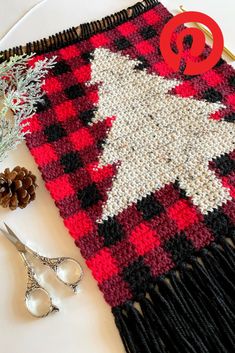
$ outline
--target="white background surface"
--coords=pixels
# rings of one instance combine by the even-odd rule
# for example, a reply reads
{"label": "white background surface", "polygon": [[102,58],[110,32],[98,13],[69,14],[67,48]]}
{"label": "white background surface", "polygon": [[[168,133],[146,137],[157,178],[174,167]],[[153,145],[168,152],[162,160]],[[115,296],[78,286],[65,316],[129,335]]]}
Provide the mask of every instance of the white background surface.
{"label": "white background surface", "polygon": [[[23,302],[26,280],[24,266],[16,250],[7,240],[0,236],[0,352],[6,353],[123,353],[124,351],[109,308],[105,303],[91,275],[67,231],[49,194],[46,190],[32,157],[23,143],[0,165],[0,170],[18,165],[24,166],[32,170],[38,177],[37,199],[24,210],[18,210],[13,212],[0,209],[0,224],[2,219],[14,228],[26,244],[45,256],[70,256],[76,258],[82,263],[85,273],[84,279],[81,284],[80,293],[76,295],[71,295],[69,290],[65,291],[63,287],[59,287],[59,293],[54,299],[62,311],[52,316],[44,319],[34,319],[27,313]],[[94,0],[90,1],[74,0],[0,0],[0,50],[40,38],[81,23],[97,19],[134,4],[136,0]],[[187,10],[195,10],[207,13],[217,21],[223,31],[226,44],[235,53],[234,28],[235,0],[209,0],[202,2],[190,0],[168,0],[162,1],[174,14],[179,5],[183,4]]]}

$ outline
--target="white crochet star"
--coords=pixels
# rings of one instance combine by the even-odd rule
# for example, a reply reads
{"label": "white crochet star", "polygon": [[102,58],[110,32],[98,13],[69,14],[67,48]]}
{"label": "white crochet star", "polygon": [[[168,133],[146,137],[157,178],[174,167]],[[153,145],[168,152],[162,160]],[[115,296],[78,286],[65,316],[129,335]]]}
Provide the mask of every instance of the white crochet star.
{"label": "white crochet star", "polygon": [[229,189],[225,188],[208,165],[212,159],[233,150],[235,145],[235,130],[233,124],[209,119],[210,114],[223,107],[221,104],[205,102],[190,98],[184,98],[170,94],[169,91],[181,82],[174,80],[165,79],[155,74],[150,74],[145,70],[141,71],[136,69],[138,61],[103,48],[99,48],[95,50],[91,66],[92,75],[90,84],[99,83],[99,100],[96,113],[92,123],[93,124],[108,117],[115,117],[106,141],[102,155],[100,156],[99,167],[119,162],[119,167],[111,188],[108,192],[108,199],[103,209],[102,219],[104,220],[117,214],[133,203],[167,184],[178,180],[181,188],[185,190],[187,195],[192,198],[193,203],[205,214],[230,199]]}

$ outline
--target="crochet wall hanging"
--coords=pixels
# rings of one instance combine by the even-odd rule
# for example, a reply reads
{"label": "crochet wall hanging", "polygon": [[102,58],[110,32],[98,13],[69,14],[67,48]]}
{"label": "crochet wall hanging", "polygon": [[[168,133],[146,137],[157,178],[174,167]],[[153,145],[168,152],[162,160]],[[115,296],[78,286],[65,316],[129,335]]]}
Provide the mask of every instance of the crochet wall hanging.
{"label": "crochet wall hanging", "polygon": [[[110,306],[127,353],[197,353],[232,352],[234,348],[234,287],[232,281],[234,273],[235,197],[235,71],[222,59],[210,70],[202,75],[190,76],[173,72],[164,61],[159,50],[159,37],[163,27],[172,16],[162,4],[153,0],[147,0],[128,9],[99,21],[73,28],[46,39],[15,48],[14,52],[37,52],[34,61],[55,56],[57,62],[46,78],[44,104],[39,104],[30,126],[31,134],[27,136],[27,144],[39,167],[46,184],[75,243],[80,249],[107,302]],[[186,37],[184,41],[186,56],[191,44],[191,37]],[[176,31],[172,38],[172,49],[177,50],[175,42],[177,35]],[[211,50],[207,47],[200,58],[206,57]],[[13,50],[4,52],[6,60]]]}

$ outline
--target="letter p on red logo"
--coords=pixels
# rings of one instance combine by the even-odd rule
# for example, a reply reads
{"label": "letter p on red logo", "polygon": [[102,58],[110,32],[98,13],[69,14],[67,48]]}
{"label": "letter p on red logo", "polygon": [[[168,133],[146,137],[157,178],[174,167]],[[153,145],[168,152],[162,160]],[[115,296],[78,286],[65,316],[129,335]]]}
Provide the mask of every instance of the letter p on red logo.
{"label": "letter p on red logo", "polygon": [[[181,61],[184,56],[184,48],[183,44],[185,36],[191,35],[193,40],[189,53],[185,58],[186,66],[184,72],[187,75],[195,75],[203,73],[212,68],[219,60],[223,52],[224,42],[222,31],[216,22],[209,16],[200,12],[189,11],[177,15],[170,20],[163,28],[160,38],[160,48],[164,59],[169,66],[175,71],[179,71]],[[185,27],[180,31],[175,32],[178,27],[191,22],[196,22],[201,23],[207,27],[211,31],[213,38],[213,43],[211,51],[207,57],[203,60],[198,60],[198,58],[204,51],[206,42],[204,33],[199,28],[187,28]],[[177,54],[173,51],[171,46],[173,33],[176,33]]]}

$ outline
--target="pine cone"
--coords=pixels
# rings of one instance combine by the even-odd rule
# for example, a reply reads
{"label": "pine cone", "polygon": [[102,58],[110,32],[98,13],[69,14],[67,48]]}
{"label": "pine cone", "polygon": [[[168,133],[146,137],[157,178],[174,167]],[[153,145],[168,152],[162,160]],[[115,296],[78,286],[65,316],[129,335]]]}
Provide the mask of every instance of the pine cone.
{"label": "pine cone", "polygon": [[17,166],[11,171],[7,167],[3,173],[0,173],[0,205],[5,208],[9,207],[11,210],[15,210],[17,207],[24,208],[32,201],[34,200],[36,195],[35,190],[37,186],[36,181],[36,176],[32,174],[32,172],[27,170],[26,168]]}

